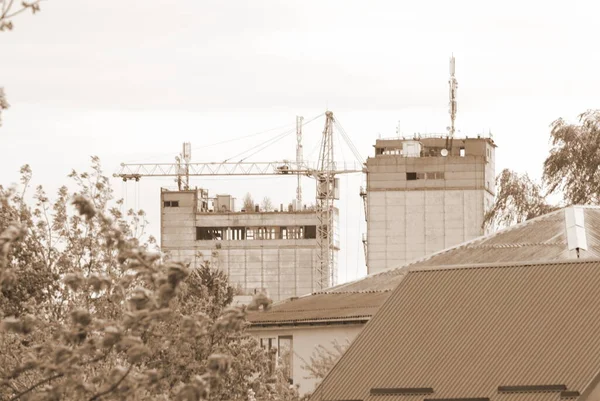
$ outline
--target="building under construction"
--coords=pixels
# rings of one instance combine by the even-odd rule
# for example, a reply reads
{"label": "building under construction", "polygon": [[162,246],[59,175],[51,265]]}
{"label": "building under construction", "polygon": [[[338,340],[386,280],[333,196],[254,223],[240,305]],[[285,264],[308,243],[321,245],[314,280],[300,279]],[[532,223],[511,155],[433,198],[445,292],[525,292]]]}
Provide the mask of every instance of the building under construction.
{"label": "building under construction", "polygon": [[[228,195],[219,195],[210,199],[208,191],[202,189],[173,191],[162,189],[161,194],[161,247],[175,259],[188,261],[197,266],[208,261],[213,266],[220,268],[229,275],[231,284],[238,287],[242,296],[265,291],[275,300],[311,293],[321,287],[317,266],[319,262],[319,249],[317,245],[317,227],[319,223],[316,211],[305,208],[297,210],[291,204],[272,210],[261,210],[258,204],[252,210],[236,209],[232,197]],[[334,209],[332,233],[333,237],[333,263],[337,263],[337,254],[339,250],[338,229],[338,210]],[[331,282],[325,282],[323,286],[329,286]]]}
{"label": "building under construction", "polygon": [[[333,130],[336,126],[357,158],[361,158],[331,112],[325,112],[325,126],[321,140],[318,162],[312,164],[303,159],[301,140],[302,117],[296,120],[297,148],[296,161],[271,162],[203,163],[191,163],[191,148],[189,143],[184,144],[183,152],[175,164],[123,164],[118,176],[125,180],[138,180],[142,177],[177,177],[178,190],[161,190],[161,248],[174,259],[197,265],[208,262],[228,273],[231,283],[239,288],[240,295],[251,295],[259,291],[266,292],[274,301],[318,291],[336,284],[339,243],[339,213],[334,203],[339,197],[339,174],[364,172],[363,161],[344,163],[334,162]],[[287,175],[298,180],[296,197],[292,203],[273,210],[261,210],[257,204],[246,209],[235,207],[233,196],[228,195],[209,196],[207,189],[192,188],[189,183],[190,177],[213,176],[253,176],[257,175]],[[303,175],[316,180],[315,203],[310,209],[303,204],[300,180]]]}

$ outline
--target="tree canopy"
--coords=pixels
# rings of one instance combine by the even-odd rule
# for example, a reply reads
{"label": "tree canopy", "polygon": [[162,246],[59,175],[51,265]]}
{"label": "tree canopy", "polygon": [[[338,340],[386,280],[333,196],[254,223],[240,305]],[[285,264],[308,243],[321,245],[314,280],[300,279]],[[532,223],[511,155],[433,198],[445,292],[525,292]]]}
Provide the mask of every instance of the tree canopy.
{"label": "tree canopy", "polygon": [[549,189],[549,193],[554,193],[560,191],[566,204],[599,204],[600,197],[600,110],[589,110],[579,115],[579,124],[567,124],[562,118],[557,120],[552,124],[551,137],[552,148],[544,163],[543,178]]}
{"label": "tree canopy", "polygon": [[[56,201],[51,201],[40,186],[34,192],[35,206],[30,207],[25,200],[26,191],[0,187],[0,338],[0,400],[247,400],[249,393],[266,400],[290,400],[296,397],[280,371],[273,366],[274,355],[261,347],[246,331],[246,310],[267,308],[271,301],[260,295],[249,306],[230,306],[234,293],[224,273],[207,265],[196,269],[164,257],[151,239],[145,242],[139,240],[145,223],[143,212],[120,213],[121,202],[113,202],[108,179],[102,173],[98,159],[93,158],[91,173],[71,173],[77,188],[72,194],[66,186],[59,189]],[[27,188],[31,178],[30,168],[23,167],[22,187]]]}
{"label": "tree canopy", "polygon": [[561,118],[551,123],[550,140],[552,147],[543,165],[542,182],[538,184],[526,174],[520,174],[509,169],[504,170],[496,177],[496,198],[494,206],[486,214],[483,224],[493,224],[503,227],[522,222],[558,209],[561,205],[551,205],[546,198],[552,194],[561,195],[561,204],[566,205],[582,204],[593,205],[600,205],[600,110],[589,110],[579,115],[578,124],[570,124]]}

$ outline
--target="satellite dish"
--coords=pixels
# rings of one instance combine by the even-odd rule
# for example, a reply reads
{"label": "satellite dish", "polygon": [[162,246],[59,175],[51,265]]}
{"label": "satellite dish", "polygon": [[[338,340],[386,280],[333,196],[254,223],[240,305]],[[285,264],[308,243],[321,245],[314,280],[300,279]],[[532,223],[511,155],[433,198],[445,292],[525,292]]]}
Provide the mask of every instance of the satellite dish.
{"label": "satellite dish", "polygon": [[441,151],[441,155],[444,157],[446,157],[448,154],[448,150],[446,149],[442,149]]}

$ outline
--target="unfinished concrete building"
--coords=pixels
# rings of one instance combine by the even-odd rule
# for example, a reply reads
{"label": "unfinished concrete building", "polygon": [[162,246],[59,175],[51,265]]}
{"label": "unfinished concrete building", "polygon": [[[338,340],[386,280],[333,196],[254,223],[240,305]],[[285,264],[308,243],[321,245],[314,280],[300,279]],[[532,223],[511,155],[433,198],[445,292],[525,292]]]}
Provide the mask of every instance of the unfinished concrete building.
{"label": "unfinished concrete building", "polygon": [[489,233],[482,227],[485,211],[492,207],[495,193],[495,144],[491,138],[454,138],[448,145],[448,139],[442,136],[422,137],[417,135],[410,139],[383,139],[375,141],[375,157],[369,157],[367,161],[366,214],[367,221],[366,256],[368,273],[374,273],[405,264],[410,261]]}
{"label": "unfinished concrete building", "polygon": [[[163,250],[169,252],[173,259],[190,262],[195,266],[208,261],[228,274],[232,285],[237,286],[242,294],[251,295],[259,291],[266,291],[273,301],[306,294],[320,289],[317,276],[320,249],[317,245],[317,234],[318,216],[315,210],[294,210],[293,205],[277,210],[263,211],[257,206],[252,210],[236,210],[233,198],[229,195],[218,195],[211,199],[206,189],[174,191],[163,189],[161,193],[161,245]],[[334,209],[333,223],[335,263],[339,249],[338,210]]]}

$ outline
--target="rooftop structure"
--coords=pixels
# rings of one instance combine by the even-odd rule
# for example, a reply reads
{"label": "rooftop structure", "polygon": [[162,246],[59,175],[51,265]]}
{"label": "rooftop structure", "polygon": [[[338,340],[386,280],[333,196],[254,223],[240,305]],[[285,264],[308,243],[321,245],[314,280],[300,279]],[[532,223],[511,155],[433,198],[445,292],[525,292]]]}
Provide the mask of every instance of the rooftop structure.
{"label": "rooftop structure", "polygon": [[536,400],[597,400],[600,395],[600,343],[597,338],[600,327],[600,259],[568,261],[551,260],[543,262],[480,264],[456,266],[413,266],[309,399],[316,401],[367,400],[403,401],[450,400],[509,401]]}

